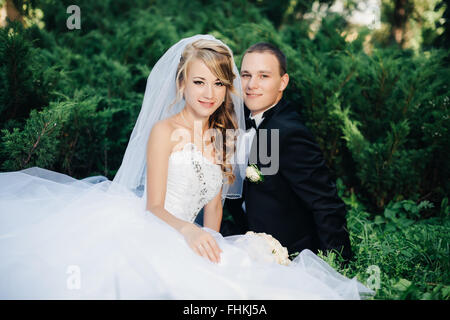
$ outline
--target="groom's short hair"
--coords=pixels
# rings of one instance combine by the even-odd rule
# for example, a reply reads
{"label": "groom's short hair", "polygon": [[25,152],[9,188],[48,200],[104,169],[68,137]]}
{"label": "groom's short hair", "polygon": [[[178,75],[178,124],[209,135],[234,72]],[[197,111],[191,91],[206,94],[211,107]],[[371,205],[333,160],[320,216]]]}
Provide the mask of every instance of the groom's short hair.
{"label": "groom's short hair", "polygon": [[243,58],[246,54],[256,52],[261,53],[268,52],[274,55],[277,59],[279,63],[280,71],[280,75],[283,76],[287,71],[287,64],[286,57],[282,51],[277,47],[274,45],[270,43],[265,42],[261,42],[253,45],[246,50],[243,56]]}

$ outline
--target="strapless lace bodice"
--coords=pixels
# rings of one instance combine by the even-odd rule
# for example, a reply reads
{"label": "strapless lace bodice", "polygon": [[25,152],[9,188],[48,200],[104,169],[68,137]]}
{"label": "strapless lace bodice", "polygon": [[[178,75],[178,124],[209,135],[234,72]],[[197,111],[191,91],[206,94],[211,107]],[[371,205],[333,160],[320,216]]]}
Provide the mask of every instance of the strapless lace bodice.
{"label": "strapless lace bodice", "polygon": [[193,143],[187,143],[182,150],[173,152],[169,158],[168,172],[165,205],[165,209],[179,218],[191,222],[193,222],[201,208],[216,196],[221,189],[223,181],[222,171],[219,165],[213,163],[202,155],[202,154]]}

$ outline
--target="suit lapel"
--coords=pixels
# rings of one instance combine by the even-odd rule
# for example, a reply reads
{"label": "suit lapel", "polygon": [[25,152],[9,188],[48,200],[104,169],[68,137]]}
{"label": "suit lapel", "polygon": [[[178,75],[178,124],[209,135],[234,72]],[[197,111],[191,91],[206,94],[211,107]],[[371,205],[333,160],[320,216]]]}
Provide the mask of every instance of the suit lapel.
{"label": "suit lapel", "polygon": [[287,103],[285,102],[287,101],[282,98],[278,103],[277,105],[271,108],[265,112],[263,114],[263,119],[259,126],[258,125],[258,130],[261,129],[265,129],[267,124],[270,120],[271,119],[275,117],[277,113],[279,113],[286,105]]}

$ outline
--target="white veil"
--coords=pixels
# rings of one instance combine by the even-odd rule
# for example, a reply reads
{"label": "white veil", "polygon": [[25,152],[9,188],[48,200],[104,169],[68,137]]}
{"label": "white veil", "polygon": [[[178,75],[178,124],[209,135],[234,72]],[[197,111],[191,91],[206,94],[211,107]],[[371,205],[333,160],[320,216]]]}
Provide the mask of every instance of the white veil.
{"label": "white veil", "polygon": [[[132,133],[120,168],[112,181],[123,186],[141,196],[145,189],[146,175],[146,146],[149,135],[154,124],[158,121],[169,117],[181,111],[184,107],[186,101],[182,100],[172,105],[176,98],[176,72],[183,51],[186,45],[200,39],[214,40],[226,46],[232,55],[232,51],[224,43],[210,35],[197,35],[179,41],[166,52],[154,66],[147,80],[146,89],[141,110]],[[226,198],[238,198],[242,196],[243,174],[243,161],[238,161],[236,152],[232,164],[234,174],[236,178],[233,184],[224,184],[222,191],[222,201]],[[233,70],[236,76],[233,84],[237,94],[231,94],[239,132],[244,132],[245,126],[244,109],[243,100],[241,95],[242,89],[238,69],[233,62]],[[238,139],[236,149],[240,149],[242,139]]]}

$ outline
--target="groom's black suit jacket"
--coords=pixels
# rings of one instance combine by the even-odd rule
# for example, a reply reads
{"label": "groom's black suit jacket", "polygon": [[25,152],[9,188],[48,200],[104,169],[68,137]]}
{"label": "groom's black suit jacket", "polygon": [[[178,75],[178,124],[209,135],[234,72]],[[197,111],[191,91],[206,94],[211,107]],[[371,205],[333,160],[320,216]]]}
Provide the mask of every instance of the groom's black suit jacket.
{"label": "groom's black suit jacket", "polygon": [[[335,184],[330,178],[322,153],[311,132],[305,127],[297,110],[296,106],[282,99],[278,104],[265,112],[262,121],[257,130],[257,136],[261,129],[268,129],[267,136],[269,154],[271,149],[270,129],[279,129],[279,171],[273,175],[264,175],[264,182],[254,183],[244,179],[243,198],[234,200],[227,199],[225,206],[231,213],[238,226],[232,233],[243,233],[248,230],[267,233],[273,235],[284,246],[288,248],[289,253],[300,252],[306,247],[316,253],[318,249],[322,250],[337,249],[347,261],[352,255],[348,232],[346,226],[346,208],[342,200],[338,197]],[[259,146],[255,135],[252,146],[252,152]],[[263,168],[258,155],[257,168]],[[246,214],[242,209],[242,200],[245,200]],[[246,110],[246,117],[250,113]]]}

